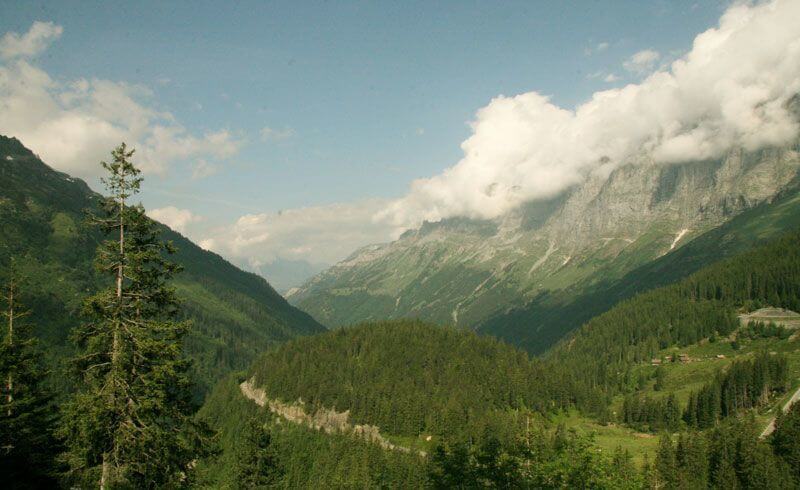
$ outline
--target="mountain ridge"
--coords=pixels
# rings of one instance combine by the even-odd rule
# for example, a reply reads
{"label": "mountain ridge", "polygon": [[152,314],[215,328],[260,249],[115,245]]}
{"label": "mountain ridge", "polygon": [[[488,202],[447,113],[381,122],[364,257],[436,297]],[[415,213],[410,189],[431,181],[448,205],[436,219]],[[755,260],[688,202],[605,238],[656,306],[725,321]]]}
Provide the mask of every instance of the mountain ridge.
{"label": "mountain ridge", "polygon": [[707,231],[718,227],[740,213],[772,199],[795,180],[800,164],[797,144],[749,152],[734,150],[723,159],[668,165],[656,164],[644,157],[606,175],[594,175],[586,183],[552,199],[529,203],[497,220],[483,222],[455,217],[405,232],[396,242],[367,246],[311,280],[288,297],[290,301],[330,327],[380,318],[415,317],[475,329],[495,315],[524,305],[541,296],[580,285],[583,289],[606,280],[619,279],[638,267],[676,250]]}
{"label": "mountain ridge", "polygon": [[[5,273],[13,256],[18,274],[22,275],[24,300],[33,313],[32,319],[43,342],[54,370],[60,371],[60,360],[69,355],[68,334],[80,317],[82,299],[107,281],[95,272],[92,263],[96,248],[103,236],[85,222],[84,212],[97,206],[100,196],[83,181],[50,168],[18,140],[0,135],[0,178],[4,184],[0,191],[0,273]],[[192,320],[194,325],[186,342],[186,352],[195,360],[202,391],[230,370],[245,368],[257,353],[273,344],[300,335],[325,331],[325,328],[308,315],[293,307],[261,276],[240,270],[220,256],[202,249],[180,234],[159,224],[164,239],[172,241],[179,251],[171,258],[185,269],[172,281],[183,303],[183,318]]]}

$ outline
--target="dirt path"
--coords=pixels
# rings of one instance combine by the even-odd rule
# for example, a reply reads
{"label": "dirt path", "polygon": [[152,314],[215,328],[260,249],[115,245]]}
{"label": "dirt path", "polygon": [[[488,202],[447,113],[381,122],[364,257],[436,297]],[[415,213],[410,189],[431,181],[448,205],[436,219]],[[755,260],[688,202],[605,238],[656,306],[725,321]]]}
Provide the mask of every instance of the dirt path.
{"label": "dirt path", "polygon": [[[786,413],[788,411],[792,404],[799,400],[800,400],[800,387],[794,393],[790,399],[786,402],[782,408],[782,412]],[[775,429],[775,418],[773,417],[768,424],[762,433],[760,437],[764,438],[770,435]]]}

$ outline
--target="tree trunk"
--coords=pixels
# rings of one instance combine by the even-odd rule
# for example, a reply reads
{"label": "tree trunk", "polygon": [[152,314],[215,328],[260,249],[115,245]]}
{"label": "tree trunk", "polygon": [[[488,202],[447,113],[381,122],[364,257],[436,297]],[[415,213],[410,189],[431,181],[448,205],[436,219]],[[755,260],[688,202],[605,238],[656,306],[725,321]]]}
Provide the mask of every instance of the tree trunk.
{"label": "tree trunk", "polygon": [[[117,371],[118,367],[120,351],[120,317],[122,313],[122,291],[124,268],[124,190],[121,190],[119,200],[119,252],[116,282],[117,316],[113,324],[114,329],[113,334],[111,360],[111,374],[112,378],[119,375]],[[104,490],[108,483],[110,474],[111,466],[110,460],[112,456],[107,452],[103,452],[102,470],[100,484],[100,489]],[[114,408],[116,405],[116,381],[112,379],[111,403]],[[115,457],[118,451],[116,437],[112,442],[113,449],[112,450]]]}
{"label": "tree trunk", "polygon": [[100,490],[105,490],[107,485],[109,469],[108,457],[108,453],[103,453],[102,458],[103,462],[102,463],[102,467],[100,483]]}
{"label": "tree trunk", "polygon": [[[14,325],[13,327],[14,313],[14,283],[12,278],[10,283],[9,292],[9,302],[8,325],[8,342],[11,347],[13,344],[13,333]],[[11,418],[12,412],[11,405],[13,401],[13,374],[9,372],[7,382],[7,404],[8,402],[7,416]]]}
{"label": "tree trunk", "polygon": [[[124,197],[121,195],[119,199],[119,253],[116,282],[116,294],[118,305],[118,314],[121,314],[122,304],[122,289],[123,279],[124,257]],[[112,353],[112,373],[116,365],[119,353],[119,319],[118,319],[114,326]]]}

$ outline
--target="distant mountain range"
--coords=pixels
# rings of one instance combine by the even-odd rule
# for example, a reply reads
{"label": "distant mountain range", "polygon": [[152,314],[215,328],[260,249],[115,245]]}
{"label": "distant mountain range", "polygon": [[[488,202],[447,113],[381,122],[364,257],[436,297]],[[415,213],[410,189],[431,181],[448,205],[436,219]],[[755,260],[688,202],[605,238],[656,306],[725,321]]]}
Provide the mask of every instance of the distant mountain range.
{"label": "distant mountain range", "polygon": [[[92,261],[101,236],[85,222],[83,211],[97,207],[99,196],[82,181],[50,168],[15,138],[0,136],[0,276],[4,278],[13,257],[21,279],[22,300],[33,313],[32,318],[56,373],[60,372],[60,362],[70,351],[68,336],[73,326],[79,321],[82,299],[108,281],[95,273]],[[293,307],[260,276],[238,269],[217,255],[203,250],[181,235],[163,226],[163,238],[174,242],[178,250],[173,259],[185,268],[173,283],[184,303],[185,317],[194,323],[185,349],[196,362],[200,393],[226,373],[247,367],[258,353],[275,343],[302,335],[320,332],[326,329],[308,315]]]}
{"label": "distant mountain range", "polygon": [[282,294],[285,294],[294,288],[299,287],[314,276],[328,268],[329,264],[312,263],[304,260],[293,260],[277,258],[273,262],[255,267],[254,271],[266,278],[275,289]]}
{"label": "distant mountain range", "polygon": [[[498,219],[482,221],[458,218],[423,224],[419,229],[408,231],[395,242],[365,247],[316,277],[290,295],[288,300],[332,328],[365,320],[415,317],[495,334],[537,353],[593,315],[561,321],[577,300],[588,294],[607,308],[610,300],[601,298],[604,290],[640,268],[680,250],[683,246],[741,214],[780,199],[797,186],[800,161],[797,145],[749,152],[737,148],[721,159],[670,165],[656,164],[644,156],[618,168],[607,176],[598,175],[552,199],[530,203]],[[671,274],[681,278],[706,262],[691,267],[673,264]],[[708,261],[716,260],[714,253],[704,253]],[[537,320],[541,313],[546,314],[547,324]],[[617,291],[614,300],[629,294]],[[719,244],[707,243],[710,252]]]}

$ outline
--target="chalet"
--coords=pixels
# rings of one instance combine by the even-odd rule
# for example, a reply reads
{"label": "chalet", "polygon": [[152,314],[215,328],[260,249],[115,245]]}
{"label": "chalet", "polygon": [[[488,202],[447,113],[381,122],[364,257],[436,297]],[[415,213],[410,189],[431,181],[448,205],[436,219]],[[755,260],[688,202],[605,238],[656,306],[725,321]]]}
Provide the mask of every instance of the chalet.
{"label": "chalet", "polygon": [[654,366],[658,366],[662,364],[662,360],[659,358],[653,358],[651,361],[651,365]]}
{"label": "chalet", "polygon": [[679,357],[680,362],[685,363],[690,362],[691,360],[687,353],[686,355],[684,352],[684,354],[680,354]]}

